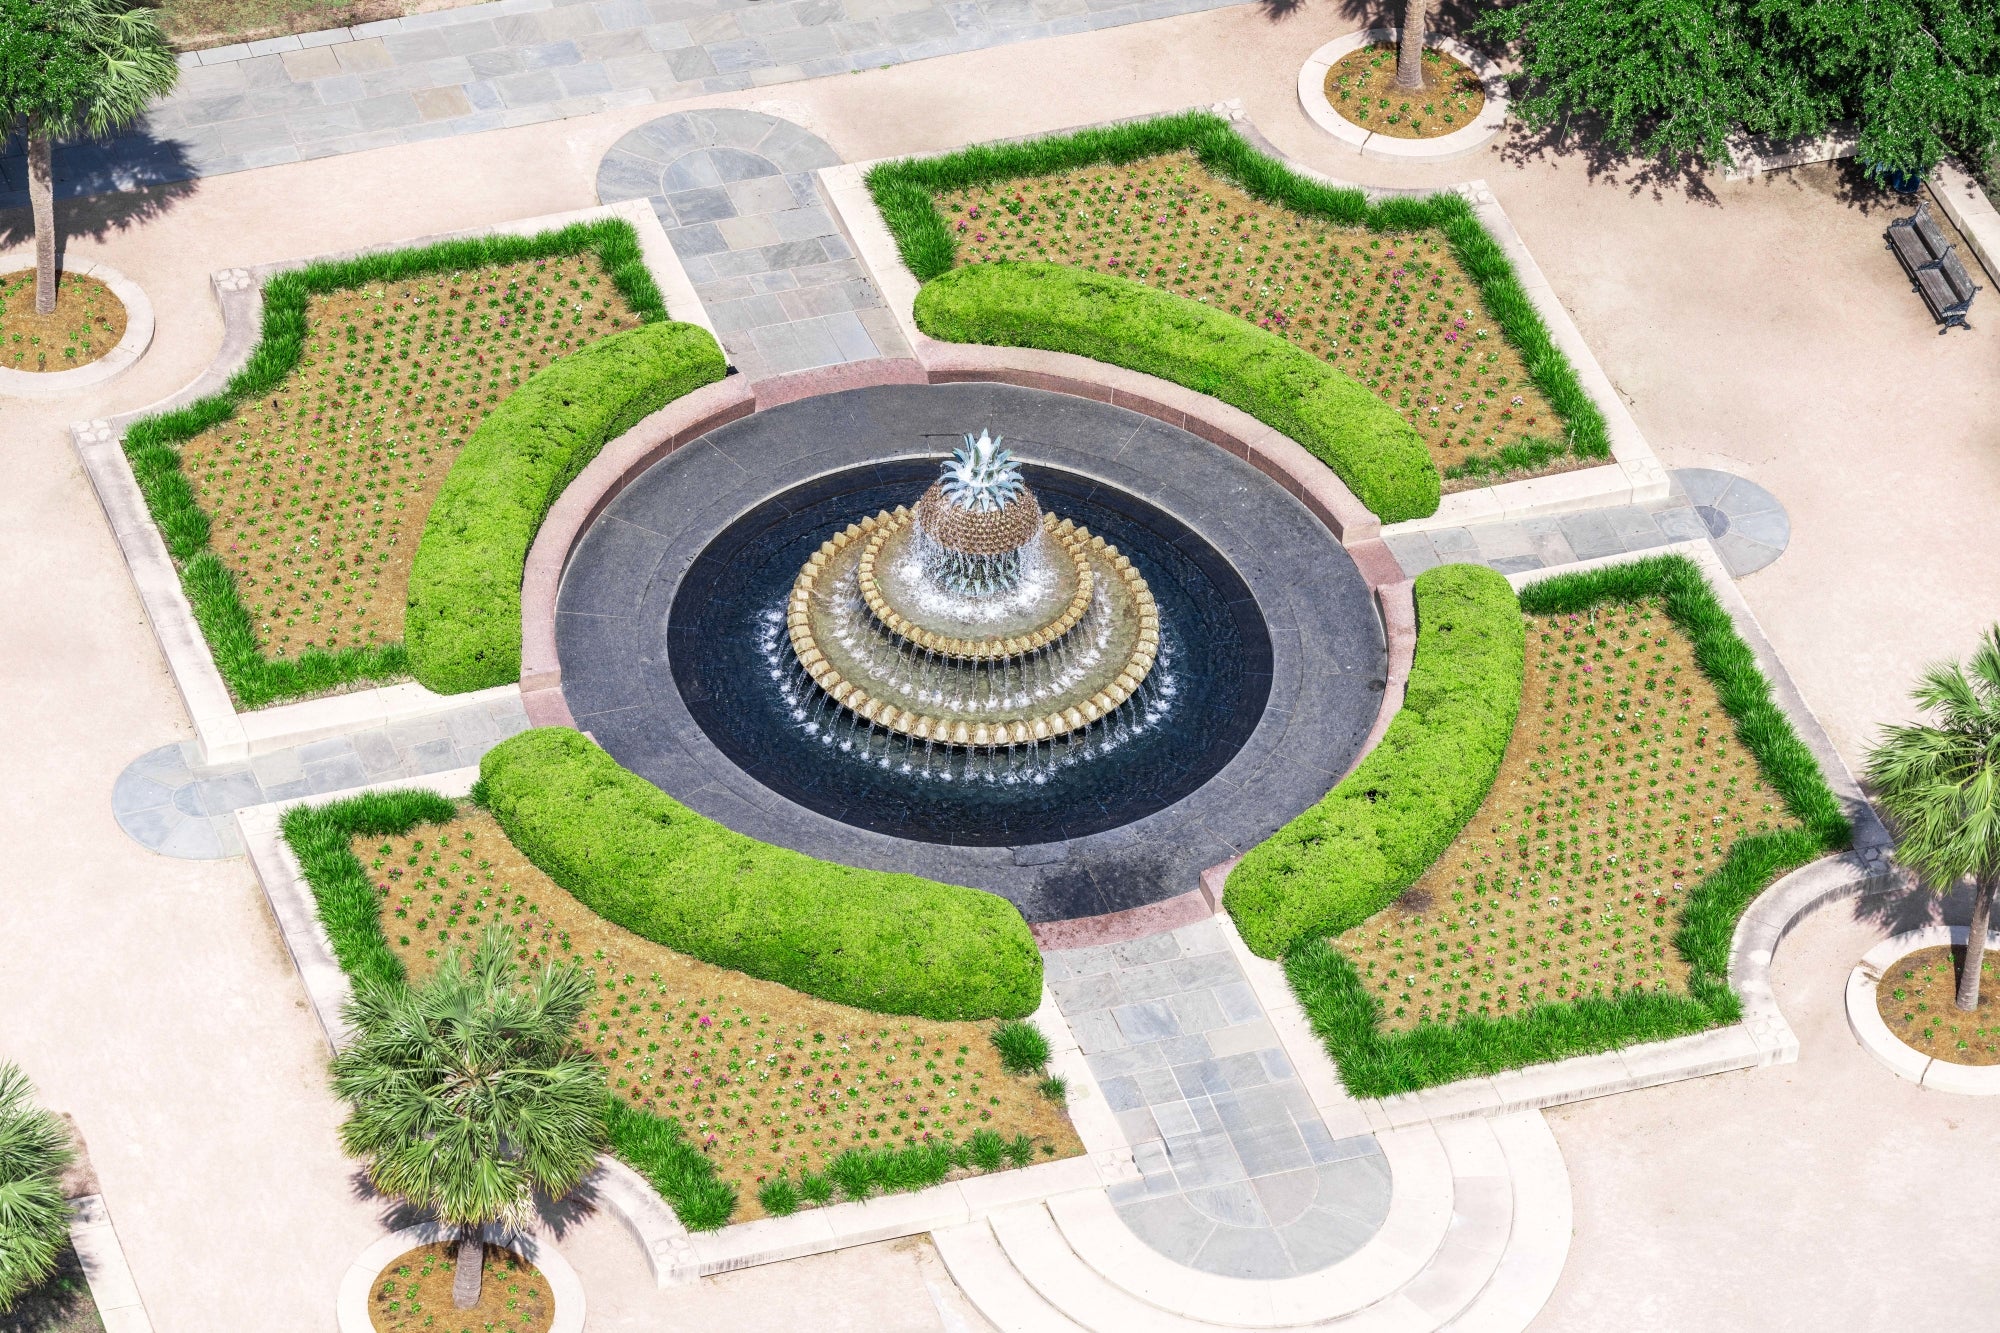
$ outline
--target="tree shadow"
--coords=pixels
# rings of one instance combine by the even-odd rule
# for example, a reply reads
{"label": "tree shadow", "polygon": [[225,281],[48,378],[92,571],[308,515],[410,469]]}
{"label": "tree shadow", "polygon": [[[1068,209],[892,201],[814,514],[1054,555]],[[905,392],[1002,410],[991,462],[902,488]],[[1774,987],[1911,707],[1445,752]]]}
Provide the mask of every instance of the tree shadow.
{"label": "tree shadow", "polygon": [[1601,123],[1592,117],[1576,116],[1538,130],[1510,117],[1505,134],[1495,150],[1503,162],[1514,168],[1560,160],[1581,162],[1590,182],[1625,186],[1631,196],[1647,195],[1656,201],[1674,193],[1698,202],[1717,206],[1720,202],[1710,183],[1717,171],[1691,159],[1671,160],[1611,146],[1602,135]]}
{"label": "tree shadow", "polygon": [[1902,869],[1890,882],[1868,887],[1853,900],[1852,914],[1855,920],[1875,925],[1892,935],[1936,925],[1965,925],[1970,919],[1973,895],[1969,883],[1957,885],[1949,893],[1939,894],[1912,873]]}
{"label": "tree shadow", "polygon": [[[161,218],[200,188],[196,166],[179,140],[157,138],[142,128],[106,141],[84,141],[59,145],[54,156],[58,261],[68,238],[83,237],[99,240]],[[0,249],[32,241],[35,232],[27,194],[28,182],[24,147],[18,137],[0,148]]]}

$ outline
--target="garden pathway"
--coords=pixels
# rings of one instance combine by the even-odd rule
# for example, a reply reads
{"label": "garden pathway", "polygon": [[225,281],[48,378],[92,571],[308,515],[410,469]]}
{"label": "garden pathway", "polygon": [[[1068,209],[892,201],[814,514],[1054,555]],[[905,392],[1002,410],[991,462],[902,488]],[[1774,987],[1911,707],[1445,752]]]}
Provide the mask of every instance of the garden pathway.
{"label": "garden pathway", "polygon": [[824,141],[788,121],[758,111],[719,109],[671,114],[643,124],[620,138],[604,156],[596,174],[596,191],[605,205],[643,197],[656,212],[734,366],[751,379],[842,362],[908,354],[907,343],[820,198],[813,172],[842,160]]}
{"label": "garden pathway", "polygon": [[[615,0],[498,0],[483,4],[184,54],[179,89],[152,109],[141,131],[98,144],[68,144],[55,157],[58,192],[66,197],[101,193],[847,72],[1225,7],[1240,0]],[[25,161],[18,141],[0,155],[0,209],[26,201]]]}
{"label": "garden pathway", "polygon": [[521,703],[515,698],[348,733],[258,755],[245,762],[203,766],[199,740],[164,745],[137,758],[120,774],[112,791],[113,812],[121,829],[147,849],[183,859],[215,859],[243,855],[232,812],[243,807],[340,791],[392,779],[416,777],[474,765],[488,749],[529,726]]}
{"label": "garden pathway", "polygon": [[1281,1047],[1280,1041],[1214,918],[1129,942],[1046,952],[1048,983],[1135,1155],[1141,1179],[1111,1187],[1109,1196],[1120,1218],[1154,1249],[1182,1264],[1224,1276],[1265,1279],[1298,1276],[1327,1267],[1360,1249],[1384,1223],[1392,1193],[1389,1165],[1372,1133],[1334,1138]]}
{"label": "garden pathway", "polygon": [[1790,519],[1772,493],[1746,479],[1714,469],[1686,468],[1674,470],[1669,498],[1656,504],[1600,507],[1545,517],[1437,529],[1385,538],[1406,575],[1412,577],[1440,563],[1479,563],[1510,574],[1662,546],[1678,541],[1710,539],[1732,577],[1740,579],[1774,562],[1790,540]]}

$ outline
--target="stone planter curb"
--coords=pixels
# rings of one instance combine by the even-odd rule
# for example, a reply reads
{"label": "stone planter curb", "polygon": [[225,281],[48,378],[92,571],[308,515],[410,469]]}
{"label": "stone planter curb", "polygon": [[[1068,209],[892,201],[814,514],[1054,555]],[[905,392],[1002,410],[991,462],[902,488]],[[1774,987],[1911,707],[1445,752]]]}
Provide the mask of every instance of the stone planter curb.
{"label": "stone planter curb", "polygon": [[673,316],[714,331],[654,212],[642,201],[631,201],[254,267],[225,269],[210,280],[224,323],[223,341],[212,364],[185,388],[145,408],[71,426],[72,442],[129,567],[149,623],[190,715],[207,764],[229,763],[348,731],[445,713],[470,705],[518,696],[519,686],[509,685],[465,695],[438,696],[411,681],[252,710],[237,710],[195,619],[176,570],[135,480],[121,443],[126,428],[137,420],[177,408],[220,390],[248,359],[261,337],[262,283],[272,275],[312,263],[486,235],[528,235],[594,219],[618,217],[634,225],[646,263]]}
{"label": "stone planter curb", "polygon": [[[1850,1028],[1860,1045],[1897,1075],[1935,1091],[1978,1096],[2000,1095],[2000,1066],[1963,1065],[1923,1054],[1896,1037],[1880,1016],[1877,999],[1878,984],[1887,971],[1904,956],[1921,949],[1942,946],[1964,947],[1970,938],[1969,927],[1936,925],[1892,936],[1871,948],[1849,974],[1843,999]],[[1987,949],[2000,951],[2000,932],[1988,932]]]}
{"label": "stone planter curb", "polygon": [[1298,76],[1297,89],[1302,110],[1319,127],[1365,156],[1411,161],[1446,161],[1466,157],[1487,147],[1504,129],[1508,107],[1503,76],[1494,62],[1454,39],[1434,33],[1427,35],[1425,46],[1441,51],[1469,68],[1480,80],[1486,101],[1476,121],[1447,135],[1423,139],[1406,139],[1377,133],[1341,115],[1326,98],[1324,86],[1330,68],[1352,52],[1374,44],[1396,44],[1401,29],[1389,26],[1352,32],[1318,47],[1307,59]]}
{"label": "stone planter curb", "polygon": [[[369,1301],[375,1280],[386,1267],[403,1254],[422,1246],[455,1239],[456,1229],[434,1222],[401,1229],[369,1245],[344,1274],[338,1291],[336,1310],[339,1333],[373,1333],[374,1326],[369,1314]],[[481,1230],[487,1244],[504,1245],[535,1266],[548,1282],[555,1307],[550,1333],[581,1333],[585,1326],[585,1299],[582,1283],[560,1252],[531,1233],[491,1224]]]}
{"label": "stone planter curb", "polygon": [[[111,266],[96,260],[58,266],[62,272],[95,278],[104,283],[126,308],[127,326],[118,343],[103,357],[70,370],[42,373],[0,368],[0,396],[34,399],[54,398],[74,394],[104,384],[131,368],[149,348],[155,332],[155,316],[150,300],[136,283]],[[0,261],[0,275],[36,268],[36,260],[32,255]]]}
{"label": "stone planter curb", "polygon": [[[1068,1081],[1070,1117],[1085,1150],[1081,1156],[964,1178],[917,1191],[805,1210],[786,1217],[739,1223],[711,1232],[689,1233],[646,1180],[607,1153],[582,1188],[617,1216],[646,1258],[658,1287],[685,1285],[702,1276],[924,1232],[984,1216],[997,1209],[1081,1190],[1096,1190],[1140,1177],[1133,1153],[1073,1033],[1046,985],[1034,1019],[1050,1042],[1050,1072]],[[339,1014],[352,990],[320,922],[311,890],[279,828],[284,811],[295,805],[322,805],[369,792],[422,788],[453,797],[469,794],[479,769],[466,768],[241,809],[235,815],[239,834],[330,1049],[337,1052],[349,1033]],[[396,1249],[362,1276],[362,1329],[366,1329],[365,1286]]]}
{"label": "stone planter curb", "polygon": [[69,1235],[106,1333],[152,1333],[153,1326],[141,1298],[103,1196],[95,1193],[68,1200],[71,1216]]}

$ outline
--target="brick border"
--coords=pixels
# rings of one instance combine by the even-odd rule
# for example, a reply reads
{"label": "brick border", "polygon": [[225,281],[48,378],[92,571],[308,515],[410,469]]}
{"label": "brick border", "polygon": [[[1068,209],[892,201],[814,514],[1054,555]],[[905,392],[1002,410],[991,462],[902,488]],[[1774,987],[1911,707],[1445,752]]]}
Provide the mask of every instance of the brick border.
{"label": "brick border", "polygon": [[1425,46],[1441,51],[1469,68],[1481,82],[1486,102],[1475,122],[1449,134],[1426,139],[1403,139],[1376,133],[1338,113],[1325,95],[1324,85],[1329,69],[1345,56],[1368,45],[1398,43],[1400,28],[1394,26],[1362,29],[1332,40],[1313,51],[1302,67],[1296,84],[1302,110],[1316,125],[1363,155],[1403,161],[1441,162],[1466,157],[1488,146],[1503,130],[1509,107],[1503,78],[1495,62],[1453,38],[1434,32],[1427,34]]}
{"label": "brick border", "polygon": [[[148,351],[155,332],[155,316],[150,300],[136,283],[108,264],[98,261],[85,261],[77,264],[59,263],[59,273],[93,277],[102,282],[123,305],[127,315],[127,327],[119,342],[103,357],[70,370],[42,373],[0,368],[0,395],[28,399],[41,399],[61,397],[101,385],[130,369]],[[0,276],[36,268],[36,259],[28,256],[0,262]]]}
{"label": "brick border", "polygon": [[121,437],[131,422],[179,407],[220,390],[247,360],[261,337],[263,281],[276,274],[314,263],[486,235],[529,235],[588,220],[619,217],[635,226],[645,261],[673,317],[714,331],[654,213],[642,200],[555,214],[248,268],[226,269],[210,277],[224,325],[223,341],[211,365],[186,387],[145,408],[71,425],[72,442],[130,570],[144,611],[193,724],[207,764],[231,762],[347,731],[448,712],[517,695],[518,686],[508,685],[464,695],[438,696],[412,681],[239,712],[222,679],[123,450]]}
{"label": "brick border", "polygon": [[[1848,975],[1843,1002],[1851,1031],[1860,1045],[1895,1074],[1930,1089],[1950,1093],[1980,1096],[2000,1095],[2000,1066],[1961,1065],[1924,1055],[1894,1036],[1881,1017],[1877,1005],[1877,986],[1888,969],[1905,955],[1928,947],[1966,945],[1970,938],[1969,926],[1935,925],[1893,936],[1870,949]],[[1988,932],[1987,948],[2000,948],[2000,932]]]}

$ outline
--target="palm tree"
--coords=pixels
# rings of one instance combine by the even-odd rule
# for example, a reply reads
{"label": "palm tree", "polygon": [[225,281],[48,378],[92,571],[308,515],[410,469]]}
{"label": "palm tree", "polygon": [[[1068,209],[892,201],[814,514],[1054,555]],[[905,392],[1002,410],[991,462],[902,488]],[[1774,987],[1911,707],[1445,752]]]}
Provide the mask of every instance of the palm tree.
{"label": "palm tree", "polygon": [[463,1310],[477,1304],[484,1257],[481,1227],[497,1221],[523,1223],[532,1212],[534,1189],[559,1198],[590,1170],[605,1136],[606,1085],[602,1068],[581,1046],[576,1031],[594,983],[574,962],[546,968],[523,984],[514,965],[512,932],[495,923],[469,958],[455,950],[422,985],[364,981],[343,1012],[355,1037],[332,1061],[333,1089],[354,1108],[340,1130],[345,1151],[367,1160],[369,1177],[380,1190],[431,1210],[460,1232],[453,1300]]}
{"label": "palm tree", "polygon": [[48,1278],[67,1239],[70,1216],[61,1182],[61,1175],[73,1158],[70,1136],[60,1118],[33,1103],[34,1087],[17,1065],[0,1062],[0,1312],[5,1312],[22,1293]]}
{"label": "palm tree", "polygon": [[1401,88],[1419,91],[1424,85],[1422,58],[1426,43],[1428,15],[1434,0],[1405,0],[1403,20],[1399,34],[1396,85]]}
{"label": "palm tree", "polygon": [[131,125],[154,99],[172,90],[178,78],[178,61],[157,23],[157,10],[128,0],[0,0],[0,139],[18,127],[26,133],[31,208],[37,248],[36,313],[50,315],[56,307],[55,227],[52,152],[54,140],[80,133],[101,137]]}
{"label": "palm tree", "polygon": [[1889,726],[1867,760],[1866,773],[1899,836],[1898,857],[1942,893],[1966,877],[1973,879],[1974,899],[1966,953],[1956,995],[1956,1007],[1970,1012],[1978,1007],[1981,968],[1996,886],[2000,881],[2000,625],[1990,629],[1968,664],[1942,663],[1929,667],[1911,696],[1936,723]]}

